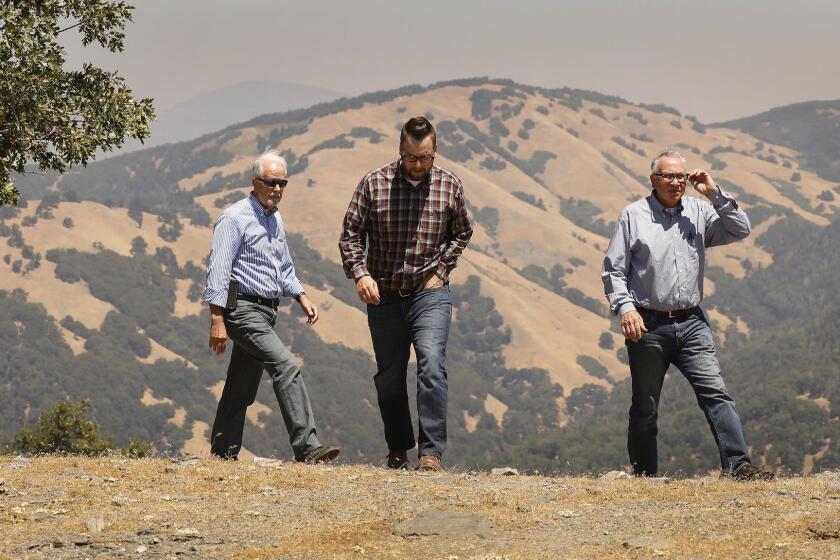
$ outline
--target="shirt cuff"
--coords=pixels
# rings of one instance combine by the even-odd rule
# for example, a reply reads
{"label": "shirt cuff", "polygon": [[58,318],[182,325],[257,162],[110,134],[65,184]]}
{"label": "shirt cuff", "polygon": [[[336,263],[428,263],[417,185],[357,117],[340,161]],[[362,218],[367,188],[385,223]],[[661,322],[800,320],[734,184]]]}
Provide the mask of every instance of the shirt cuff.
{"label": "shirt cuff", "polygon": [[227,292],[221,292],[213,290],[207,289],[204,296],[204,301],[209,305],[215,305],[221,307],[225,307],[227,303]]}
{"label": "shirt cuff", "polygon": [[286,294],[283,294],[287,297],[297,298],[300,294],[304,293],[304,289],[302,285],[298,280],[290,285]]}
{"label": "shirt cuff", "polygon": [[435,274],[439,277],[445,282],[448,280],[448,268],[445,263],[442,261],[440,261],[435,272]]}
{"label": "shirt cuff", "polygon": [[357,281],[361,278],[365,276],[369,276],[370,275],[367,268],[363,263],[352,270],[353,279]]}
{"label": "shirt cuff", "polygon": [[636,309],[635,305],[631,302],[627,302],[619,306],[617,312],[618,316],[622,316],[630,311],[635,311]]}
{"label": "shirt cuff", "polygon": [[716,190],[708,195],[708,198],[715,208],[719,208],[731,201],[734,205],[734,200],[729,194],[724,192],[720,187],[721,186],[716,186]]}

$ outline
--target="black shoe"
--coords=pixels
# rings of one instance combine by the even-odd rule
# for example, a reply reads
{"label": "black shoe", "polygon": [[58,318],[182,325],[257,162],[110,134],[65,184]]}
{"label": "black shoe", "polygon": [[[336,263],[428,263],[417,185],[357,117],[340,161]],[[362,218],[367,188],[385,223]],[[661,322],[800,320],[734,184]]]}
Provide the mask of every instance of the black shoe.
{"label": "black shoe", "polygon": [[340,449],[333,446],[325,445],[314,448],[305,454],[298,462],[303,462],[308,464],[323,463],[331,462],[333,460],[340,454]]}
{"label": "black shoe", "polygon": [[408,470],[408,459],[406,450],[401,452],[390,452],[387,456],[387,468],[397,470]]}
{"label": "black shoe", "polygon": [[747,463],[737,469],[731,476],[734,480],[741,481],[768,481],[773,480],[775,476],[773,472],[767,469],[761,468],[751,464]]}
{"label": "black shoe", "polygon": [[216,456],[223,460],[231,460],[236,461],[238,460],[238,456],[241,446],[237,445],[227,445],[224,438],[224,434],[221,432],[217,432],[211,440],[211,454]]}

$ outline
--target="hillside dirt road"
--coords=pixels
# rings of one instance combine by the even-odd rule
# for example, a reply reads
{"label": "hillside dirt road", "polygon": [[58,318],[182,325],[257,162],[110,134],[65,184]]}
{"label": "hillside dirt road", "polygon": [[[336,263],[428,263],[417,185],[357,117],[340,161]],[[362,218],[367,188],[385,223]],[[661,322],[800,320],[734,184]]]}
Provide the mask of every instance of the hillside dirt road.
{"label": "hillside dirt road", "polygon": [[286,558],[290,559],[353,558],[529,559],[534,558],[770,558],[827,559],[840,557],[840,472],[785,479],[767,483],[739,483],[709,478],[694,480],[636,480],[615,472],[599,477],[547,477],[474,473],[416,474],[365,466],[308,466],[265,459],[232,463],[196,458],[186,460],[54,457],[28,458],[0,456],[0,558]]}

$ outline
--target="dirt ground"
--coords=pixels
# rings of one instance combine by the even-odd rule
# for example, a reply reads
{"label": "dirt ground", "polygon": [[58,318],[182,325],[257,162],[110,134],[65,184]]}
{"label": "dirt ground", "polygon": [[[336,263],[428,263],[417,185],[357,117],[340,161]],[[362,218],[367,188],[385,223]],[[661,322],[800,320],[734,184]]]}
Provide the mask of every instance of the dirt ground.
{"label": "dirt ground", "polygon": [[474,559],[587,558],[840,558],[840,472],[746,484],[709,478],[685,480],[636,480],[615,472],[599,477],[552,477],[446,472],[439,475],[389,471],[371,466],[311,466],[264,459],[235,463],[193,458],[188,460],[55,457],[28,458],[0,456],[0,558],[230,558],[234,559],[407,558]]}

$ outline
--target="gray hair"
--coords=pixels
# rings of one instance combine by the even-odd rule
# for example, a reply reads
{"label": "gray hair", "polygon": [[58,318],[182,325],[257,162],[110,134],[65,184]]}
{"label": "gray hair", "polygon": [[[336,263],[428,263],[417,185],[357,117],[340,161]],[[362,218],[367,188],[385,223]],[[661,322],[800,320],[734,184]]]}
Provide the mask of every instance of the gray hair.
{"label": "gray hair", "polygon": [[651,162],[651,172],[656,172],[658,165],[660,159],[668,157],[674,157],[679,158],[682,162],[685,167],[686,163],[686,159],[680,152],[673,148],[669,147],[658,152],[653,158]]}
{"label": "gray hair", "polygon": [[253,168],[253,178],[262,178],[264,171],[264,163],[267,161],[272,161],[277,163],[282,166],[285,171],[289,171],[286,160],[280,154],[276,149],[269,149],[262,154],[254,161]]}

